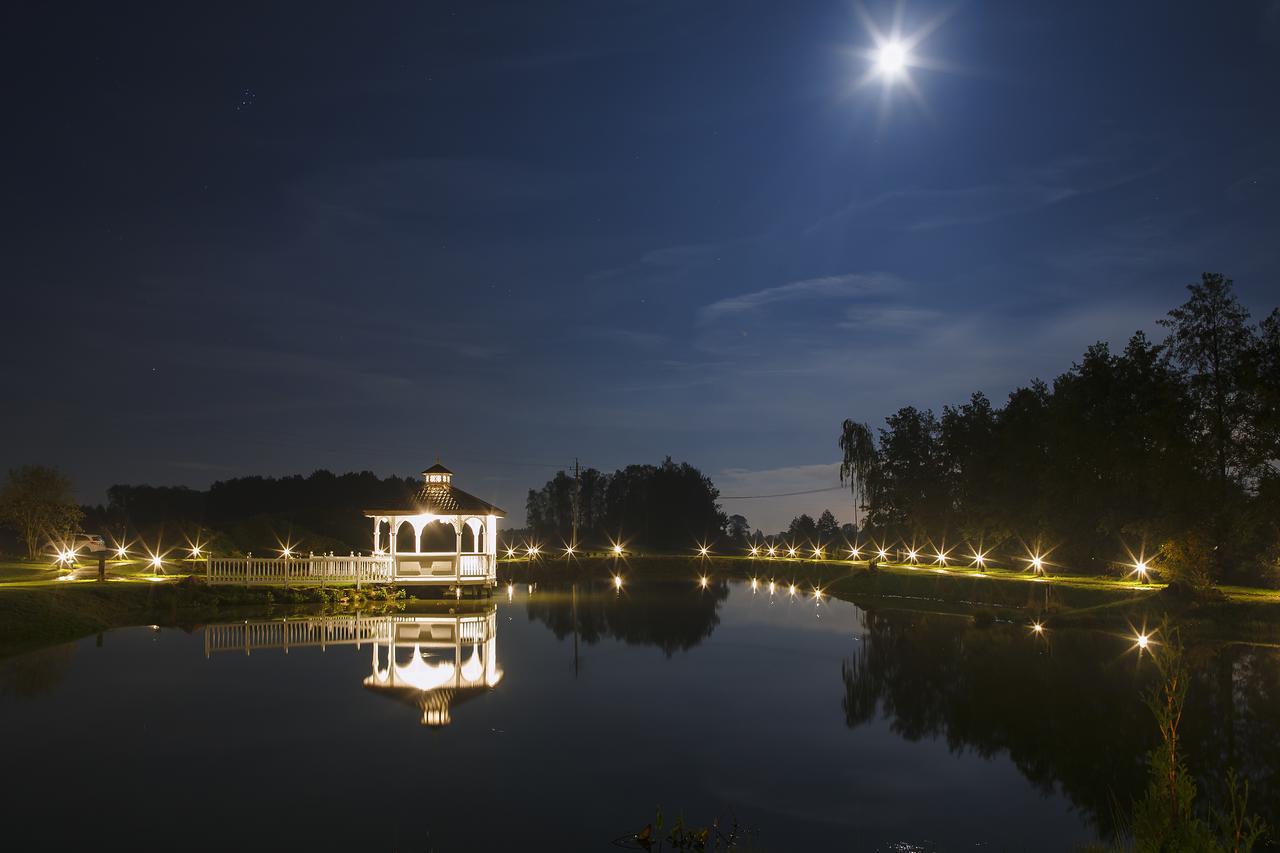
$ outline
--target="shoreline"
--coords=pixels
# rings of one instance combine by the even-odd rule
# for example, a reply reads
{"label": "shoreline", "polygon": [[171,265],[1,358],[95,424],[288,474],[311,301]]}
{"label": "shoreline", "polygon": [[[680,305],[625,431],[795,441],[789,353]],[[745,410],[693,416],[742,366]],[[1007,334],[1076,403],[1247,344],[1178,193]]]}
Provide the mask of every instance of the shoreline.
{"label": "shoreline", "polygon": [[[834,561],[753,559],[741,557],[630,556],[618,558],[589,556],[575,559],[501,560],[498,567],[499,590],[508,583],[569,583],[586,580],[611,581],[618,575],[624,583],[689,582],[757,579],[797,585],[797,594],[836,598],[863,608],[939,612],[1003,621],[1042,620],[1056,628],[1102,628],[1158,622],[1165,613],[1179,622],[1189,634],[1221,640],[1280,643],[1280,591],[1228,588],[1220,600],[1194,601],[1173,597],[1161,586],[1078,576],[1035,577],[1005,570],[920,567],[881,564],[873,573],[865,565]],[[208,586],[197,577],[179,576],[156,584],[143,578],[123,578],[104,583],[39,581],[0,583],[0,659],[117,628],[156,624],[179,627],[266,613],[281,616],[443,606],[467,606],[473,599],[388,598],[377,588],[264,587]]]}

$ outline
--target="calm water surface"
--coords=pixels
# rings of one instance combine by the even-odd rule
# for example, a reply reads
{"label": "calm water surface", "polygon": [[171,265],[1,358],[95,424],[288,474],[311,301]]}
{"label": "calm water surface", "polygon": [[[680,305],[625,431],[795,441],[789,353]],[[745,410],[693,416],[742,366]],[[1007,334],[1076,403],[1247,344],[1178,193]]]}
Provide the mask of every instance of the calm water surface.
{"label": "calm water surface", "polygon": [[[699,822],[736,817],[766,850],[1070,850],[1111,831],[1113,796],[1128,803],[1143,784],[1142,758],[1153,733],[1138,693],[1151,674],[1122,638],[1098,632],[1056,633],[1046,642],[1011,624],[977,628],[970,619],[946,615],[878,612],[731,583],[700,590],[693,585],[513,589],[487,605],[388,618],[327,618],[281,627],[278,619],[183,630],[126,629],[8,661],[0,667],[8,807],[49,847],[130,838],[140,847],[225,848],[301,847],[391,850],[600,850],[649,821],[656,806]],[[1205,767],[1206,787],[1228,763],[1251,773],[1259,805],[1279,790],[1280,658],[1273,649],[1228,646],[1199,652],[1187,729],[1194,761]]]}

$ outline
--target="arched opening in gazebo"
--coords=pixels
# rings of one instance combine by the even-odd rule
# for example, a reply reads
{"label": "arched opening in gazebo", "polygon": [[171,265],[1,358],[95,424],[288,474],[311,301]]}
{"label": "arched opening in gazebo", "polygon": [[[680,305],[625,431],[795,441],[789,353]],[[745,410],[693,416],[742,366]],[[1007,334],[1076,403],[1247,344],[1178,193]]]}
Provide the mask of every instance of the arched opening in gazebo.
{"label": "arched opening in gazebo", "polygon": [[401,522],[396,532],[395,543],[395,553],[413,553],[417,551],[416,531],[410,521],[406,520]]}
{"label": "arched opening in gazebo", "polygon": [[419,550],[423,553],[453,553],[456,548],[456,533],[453,525],[443,521],[433,521],[424,525],[421,535],[421,546]]}

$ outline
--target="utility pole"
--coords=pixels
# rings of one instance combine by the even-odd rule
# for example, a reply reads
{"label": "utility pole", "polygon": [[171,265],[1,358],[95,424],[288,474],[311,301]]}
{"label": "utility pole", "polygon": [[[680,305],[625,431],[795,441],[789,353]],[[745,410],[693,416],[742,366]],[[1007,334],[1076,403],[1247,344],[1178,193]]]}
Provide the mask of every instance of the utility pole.
{"label": "utility pole", "polygon": [[578,525],[580,506],[580,467],[578,458],[575,456],[574,467],[575,474],[574,477],[575,483],[572,504],[572,539],[570,544],[576,548],[578,543],[577,537],[578,533]]}

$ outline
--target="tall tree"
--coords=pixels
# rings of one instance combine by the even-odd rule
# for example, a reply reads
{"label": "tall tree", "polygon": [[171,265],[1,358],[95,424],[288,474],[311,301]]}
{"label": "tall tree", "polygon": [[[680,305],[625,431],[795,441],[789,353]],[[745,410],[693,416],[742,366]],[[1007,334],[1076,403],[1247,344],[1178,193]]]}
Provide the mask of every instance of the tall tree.
{"label": "tall tree", "polygon": [[1193,413],[1213,471],[1224,497],[1230,482],[1240,482],[1245,475],[1245,449],[1251,402],[1248,372],[1254,340],[1248,321],[1249,313],[1238,301],[1233,291],[1233,282],[1218,273],[1203,273],[1201,282],[1187,285],[1191,297],[1183,305],[1170,311],[1168,317],[1159,322],[1171,331],[1165,345],[1174,362],[1186,375],[1194,405]]}
{"label": "tall tree", "polygon": [[854,527],[860,526],[860,510],[865,507],[868,491],[868,481],[873,477],[877,460],[877,452],[872,432],[867,424],[847,419],[842,424],[839,446],[843,455],[839,471],[841,485],[848,484],[851,490],[854,507]]}
{"label": "tall tree", "polygon": [[880,429],[878,461],[871,484],[871,514],[868,519],[875,526],[898,535],[913,535],[933,530],[941,531],[947,520],[948,498],[938,445],[939,425],[933,412],[908,406],[886,418],[886,427]]}
{"label": "tall tree", "polygon": [[54,468],[30,465],[9,470],[7,483],[0,492],[0,520],[18,532],[26,546],[29,558],[36,558],[42,541],[66,539],[72,534],[84,515],[74,501],[71,481]]}
{"label": "tall tree", "polygon": [[818,518],[815,524],[815,533],[819,542],[824,543],[831,543],[840,536],[840,526],[833,514],[829,509],[825,509]]}
{"label": "tall tree", "polygon": [[1255,390],[1254,424],[1251,431],[1254,447],[1252,454],[1262,477],[1273,479],[1280,475],[1280,309],[1275,309],[1260,323],[1254,353],[1252,376]]}
{"label": "tall tree", "polygon": [[791,520],[786,534],[792,546],[799,547],[814,540],[817,532],[816,521],[809,515],[803,513]]}

